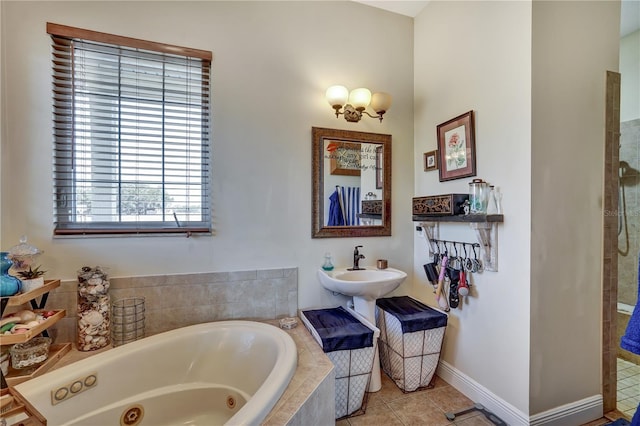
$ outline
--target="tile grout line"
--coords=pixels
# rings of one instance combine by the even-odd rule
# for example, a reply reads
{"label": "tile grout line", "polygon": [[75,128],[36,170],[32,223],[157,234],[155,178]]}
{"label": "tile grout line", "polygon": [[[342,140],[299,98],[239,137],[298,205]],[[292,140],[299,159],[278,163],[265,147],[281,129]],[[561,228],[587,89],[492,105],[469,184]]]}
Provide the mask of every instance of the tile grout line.
{"label": "tile grout line", "polygon": [[617,385],[617,402],[618,410],[630,418],[634,415],[640,400],[640,366],[626,360],[618,358],[617,363],[618,380]]}

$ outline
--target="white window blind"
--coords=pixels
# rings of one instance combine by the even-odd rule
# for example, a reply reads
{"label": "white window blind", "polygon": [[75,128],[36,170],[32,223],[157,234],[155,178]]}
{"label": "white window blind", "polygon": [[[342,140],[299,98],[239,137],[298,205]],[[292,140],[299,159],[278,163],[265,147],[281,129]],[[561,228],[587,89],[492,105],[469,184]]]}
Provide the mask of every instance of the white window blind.
{"label": "white window blind", "polygon": [[211,232],[210,198],[210,103],[209,86],[211,53],[51,24],[47,25],[52,38],[53,62],[54,148],[54,210],[55,234],[102,234]]}

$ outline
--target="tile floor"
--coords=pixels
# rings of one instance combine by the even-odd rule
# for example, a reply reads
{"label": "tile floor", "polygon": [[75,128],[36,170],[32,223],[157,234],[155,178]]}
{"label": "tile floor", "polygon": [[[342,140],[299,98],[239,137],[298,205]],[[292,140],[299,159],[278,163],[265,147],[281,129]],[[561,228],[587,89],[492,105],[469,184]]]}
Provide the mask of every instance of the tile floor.
{"label": "tile floor", "polygon": [[[378,392],[369,394],[365,414],[344,419],[336,422],[336,426],[369,426],[373,425],[398,426],[490,426],[494,425],[481,413],[473,412],[457,417],[452,423],[445,418],[445,412],[454,412],[466,409],[472,405],[472,401],[436,375],[433,388],[405,394],[382,372],[382,389]],[[621,371],[629,370],[621,375],[630,374],[625,378],[634,377],[640,381],[640,366],[618,359],[619,387]],[[603,426],[622,416],[620,412],[613,412],[604,417],[583,426]],[[629,387],[636,386],[636,406],[640,386],[637,381],[633,383],[629,380],[622,385],[629,383]],[[621,394],[618,388],[619,408],[620,406],[620,397],[628,394]],[[623,413],[631,418],[634,411]],[[638,367],[636,371],[633,366]]]}
{"label": "tile floor", "polygon": [[640,402],[640,365],[618,358],[617,361],[617,409],[627,417],[632,418]]}
{"label": "tile floor", "polygon": [[382,390],[370,394],[364,415],[347,418],[336,422],[336,426],[358,426],[362,425],[407,426],[413,425],[446,426],[452,425],[469,426],[480,426],[493,425],[481,413],[473,412],[456,418],[454,422],[448,421],[445,416],[445,412],[456,412],[467,408],[473,405],[472,401],[436,375],[433,388],[405,394],[382,372]]}
{"label": "tile floor", "polygon": [[623,417],[620,412],[615,411],[615,412],[608,413],[604,417],[585,424],[580,426],[605,426],[613,422],[618,419]]}

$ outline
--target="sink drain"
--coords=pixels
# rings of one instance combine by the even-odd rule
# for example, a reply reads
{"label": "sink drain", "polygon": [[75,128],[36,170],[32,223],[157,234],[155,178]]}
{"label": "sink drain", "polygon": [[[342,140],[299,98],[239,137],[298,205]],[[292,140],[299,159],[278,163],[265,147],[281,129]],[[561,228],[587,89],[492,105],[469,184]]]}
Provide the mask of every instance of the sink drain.
{"label": "sink drain", "polygon": [[144,416],[144,408],[140,405],[137,404],[132,406],[125,410],[121,416],[120,421],[120,426],[135,426],[139,424],[142,420]]}

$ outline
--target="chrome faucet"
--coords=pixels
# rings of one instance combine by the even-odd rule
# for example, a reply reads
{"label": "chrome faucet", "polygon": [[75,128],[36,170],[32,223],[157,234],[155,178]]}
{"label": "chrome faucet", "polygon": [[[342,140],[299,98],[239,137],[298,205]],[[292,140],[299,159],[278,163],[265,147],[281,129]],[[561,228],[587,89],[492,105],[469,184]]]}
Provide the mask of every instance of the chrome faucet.
{"label": "chrome faucet", "polygon": [[364,247],[361,245],[357,245],[359,246],[355,246],[353,257],[353,267],[348,269],[349,270],[362,270],[366,268],[363,268],[359,267],[359,263],[360,259],[364,259],[365,257],[364,255],[359,253],[359,248],[360,248]]}

